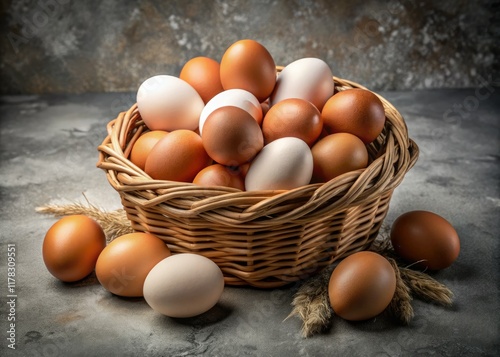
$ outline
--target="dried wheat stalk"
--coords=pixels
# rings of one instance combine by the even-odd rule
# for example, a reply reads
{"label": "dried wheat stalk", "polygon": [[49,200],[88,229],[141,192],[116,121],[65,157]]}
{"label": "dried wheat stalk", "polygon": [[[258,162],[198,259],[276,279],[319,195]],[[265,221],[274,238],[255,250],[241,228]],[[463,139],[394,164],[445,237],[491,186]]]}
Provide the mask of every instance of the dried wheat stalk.
{"label": "dried wheat stalk", "polygon": [[126,216],[126,213],[122,208],[114,211],[105,211],[89,203],[88,206],[78,203],[74,203],[72,204],[58,205],[50,204],[35,208],[37,212],[54,215],[54,216],[77,215],[85,215],[96,220],[102,226],[108,242],[122,235],[134,232]]}
{"label": "dried wheat stalk", "polygon": [[397,319],[406,324],[409,324],[414,315],[414,311],[411,304],[412,298],[411,290],[405,280],[402,278],[401,271],[395,259],[391,258],[387,258],[391,264],[395,272],[396,276],[396,290],[393,298],[388,306],[387,311],[389,313]]}
{"label": "dried wheat stalk", "polygon": [[444,285],[425,273],[410,269],[411,268],[400,268],[401,275],[412,291],[413,295],[425,301],[435,303],[444,306],[451,306],[453,302],[453,292]]}
{"label": "dried wheat stalk", "polygon": [[295,295],[292,304],[293,308],[291,312],[285,320],[293,316],[297,315],[303,320],[302,335],[305,337],[309,337],[324,330],[328,327],[333,315],[333,311],[330,305],[328,293],[328,287],[330,276],[333,270],[333,265],[326,268],[320,273],[310,278],[307,283],[302,285],[299,290]]}

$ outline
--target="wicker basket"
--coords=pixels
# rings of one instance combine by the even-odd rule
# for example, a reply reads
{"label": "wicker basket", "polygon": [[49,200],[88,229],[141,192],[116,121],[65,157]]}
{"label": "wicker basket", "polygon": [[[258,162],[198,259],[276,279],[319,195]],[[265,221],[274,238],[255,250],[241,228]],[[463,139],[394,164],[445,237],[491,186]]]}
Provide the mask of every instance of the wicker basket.
{"label": "wicker basket", "polygon": [[[99,156],[97,166],[106,172],[108,181],[119,194],[124,208],[134,230],[153,233],[165,241],[173,253],[192,252],[211,258],[221,269],[227,285],[249,285],[261,288],[279,287],[308,276],[333,262],[357,251],[367,249],[376,237],[388,210],[393,191],[418,158],[418,146],[408,136],[407,127],[400,113],[380,95],[386,114],[386,123],[382,133],[368,148],[370,159],[368,168],[344,174],[324,184],[311,184],[289,191],[257,191],[245,192],[225,187],[202,187],[189,183],[154,180],[128,160],[132,146],[146,128],[135,105],[108,124],[108,135],[98,148]],[[351,88],[367,88],[350,81],[333,77],[336,92]]]}

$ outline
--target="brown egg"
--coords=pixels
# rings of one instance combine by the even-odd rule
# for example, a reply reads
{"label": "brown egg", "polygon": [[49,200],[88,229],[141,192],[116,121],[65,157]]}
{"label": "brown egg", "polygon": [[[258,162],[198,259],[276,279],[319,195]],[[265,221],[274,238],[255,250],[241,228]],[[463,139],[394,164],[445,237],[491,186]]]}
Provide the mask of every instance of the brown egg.
{"label": "brown egg", "polygon": [[148,156],[145,166],[145,172],[154,179],[187,182],[192,182],[197,173],[205,167],[210,164],[211,160],[205,150],[200,136],[192,131],[183,129],[173,131],[160,140],[153,148]]}
{"label": "brown egg", "polygon": [[220,74],[222,85],[225,90],[232,89],[244,89],[251,93],[261,102],[267,99],[273,91],[276,81],[276,68],[274,60],[266,48],[258,42],[250,39],[245,39],[234,43],[224,52],[220,65]]}
{"label": "brown egg", "polygon": [[244,179],[242,175],[237,171],[227,167],[220,164],[215,164],[208,166],[199,172],[192,182],[201,186],[222,186],[231,187],[239,189],[243,191],[245,190],[244,183]]}
{"label": "brown egg", "polygon": [[202,139],[204,148],[210,157],[218,163],[227,166],[238,166],[251,160],[263,148],[263,135],[260,127],[252,116],[246,111],[238,107],[230,106],[219,108],[212,112],[206,119],[203,129]]}
{"label": "brown egg", "polygon": [[395,251],[398,255],[410,263],[414,263],[421,268],[433,270],[439,270],[449,267],[458,257],[460,250],[460,243],[458,235],[453,226],[444,218],[432,212],[426,211],[410,211],[399,216],[394,222],[391,229],[391,241]]}
{"label": "brown egg", "polygon": [[312,182],[316,183],[321,182],[326,182],[342,174],[366,167],[368,163],[368,153],[365,145],[357,136],[347,133],[338,133],[336,134],[331,134],[318,141],[311,149],[313,157],[314,163]]}
{"label": "brown egg", "polygon": [[271,107],[264,118],[262,125],[262,129],[264,138],[265,145],[279,138],[286,137],[296,137],[302,139],[310,146],[315,142],[321,133],[323,126],[323,122],[319,110],[310,102],[306,100],[297,98],[289,98],[281,101]]}
{"label": "brown egg", "polygon": [[171,255],[170,251],[164,241],[154,235],[147,233],[130,233],[116,238],[108,244],[99,256],[96,266],[96,276],[103,287],[112,293],[116,295],[128,297],[138,297],[143,296],[143,285],[148,273],[157,263]]}
{"label": "brown egg", "polygon": [[332,308],[337,315],[344,319],[352,321],[357,321],[366,320],[375,317],[384,311],[391,301],[394,295],[396,287],[396,276],[394,270],[388,260],[376,253],[369,251],[363,251],[352,254],[340,262],[333,271],[329,281],[328,291],[330,303]]}
{"label": "brown egg", "polygon": [[43,242],[42,253],[44,262],[49,272],[55,277],[65,282],[72,282],[80,280],[89,275],[94,269],[99,255],[106,245],[105,235],[100,225],[94,220],[89,217],[82,215],[70,215],[62,218],[49,228],[46,234]]}
{"label": "brown egg", "polygon": [[223,91],[223,88],[220,79],[220,65],[216,60],[206,57],[201,56],[193,58],[186,62],[181,71],[179,77],[188,83],[199,93],[205,104],[217,94]]}
{"label": "brown egg", "polygon": [[133,146],[130,155],[130,161],[136,165],[143,170],[144,170],[147,157],[154,146],[157,142],[168,134],[168,132],[159,130],[144,132],[136,141]]}
{"label": "brown egg", "polygon": [[385,123],[385,114],[383,104],[375,94],[370,91],[356,88],[342,91],[332,96],[325,104],[322,110],[323,123],[326,129],[330,133],[346,132],[356,135],[366,144],[370,143],[375,140],[382,131]]}

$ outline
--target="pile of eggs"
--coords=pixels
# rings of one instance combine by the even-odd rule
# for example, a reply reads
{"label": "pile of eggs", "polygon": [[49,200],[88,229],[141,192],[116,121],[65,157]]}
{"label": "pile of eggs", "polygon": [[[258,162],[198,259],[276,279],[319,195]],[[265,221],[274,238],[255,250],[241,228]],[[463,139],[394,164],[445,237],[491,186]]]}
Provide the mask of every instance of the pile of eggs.
{"label": "pile of eggs", "polygon": [[153,179],[195,183],[202,186],[225,186],[247,191],[258,190],[288,190],[311,183],[326,182],[344,173],[367,167],[369,160],[366,145],[376,139],[383,129],[385,122],[384,106],[375,94],[367,90],[356,88],[335,92],[332,72],[327,63],[317,58],[301,58],[289,64],[278,73],[273,57],[265,47],[257,41],[246,39],[233,43],[224,53],[220,62],[207,57],[195,57],[185,63],[178,77],[171,75],[157,75],[147,79],[140,86],[137,93],[137,105],[139,113],[147,129],[133,144],[129,159]]}
{"label": "pile of eggs", "polygon": [[209,310],[217,303],[224,289],[224,278],[221,270],[213,261],[200,255],[188,253],[172,255],[164,241],[152,234],[136,232],[119,236],[106,245],[106,239],[102,227],[93,219],[84,215],[68,215],[59,220],[49,228],[44,239],[42,249],[43,260],[48,271],[55,277],[64,282],[75,282],[85,278],[94,272],[101,286],[114,295],[125,297],[143,297],[152,309],[167,316],[181,318],[196,316]]}

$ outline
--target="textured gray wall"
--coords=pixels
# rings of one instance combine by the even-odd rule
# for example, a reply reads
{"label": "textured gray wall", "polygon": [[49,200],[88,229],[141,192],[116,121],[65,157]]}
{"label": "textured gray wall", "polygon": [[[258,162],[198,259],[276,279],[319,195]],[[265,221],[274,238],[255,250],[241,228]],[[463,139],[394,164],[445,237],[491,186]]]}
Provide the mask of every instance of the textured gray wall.
{"label": "textured gray wall", "polygon": [[486,81],[493,82],[499,77],[500,2],[496,1],[445,0],[441,1],[401,0],[378,1],[374,0],[257,0],[137,1],[2,0],[0,9],[1,23],[0,49],[2,58],[0,70],[1,94],[124,91],[136,91],[142,80],[159,73],[178,75],[182,64],[192,57],[202,55],[220,60],[225,49],[237,39],[252,38],[266,46],[278,64],[284,65],[298,58],[309,56],[319,57],[329,63],[335,75],[361,83],[375,90],[410,89],[449,87],[475,87]]}

